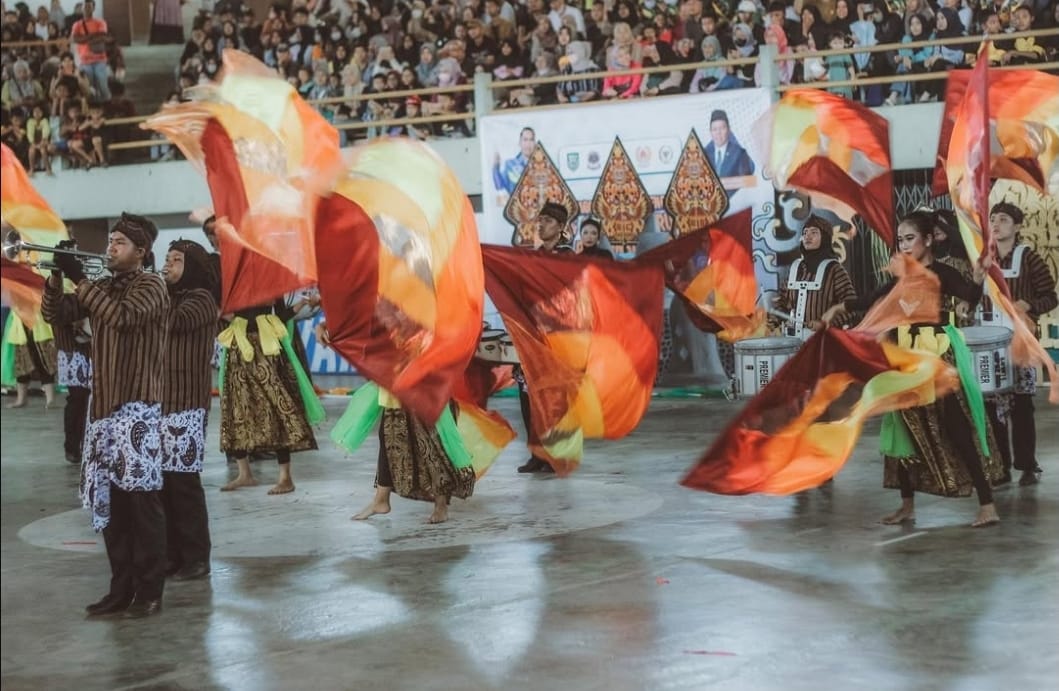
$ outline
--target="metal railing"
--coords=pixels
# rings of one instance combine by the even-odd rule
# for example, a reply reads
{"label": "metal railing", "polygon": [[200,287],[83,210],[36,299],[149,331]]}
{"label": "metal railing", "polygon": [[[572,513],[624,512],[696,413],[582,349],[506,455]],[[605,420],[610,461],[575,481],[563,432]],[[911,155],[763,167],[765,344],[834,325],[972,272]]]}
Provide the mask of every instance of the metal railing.
{"label": "metal railing", "polygon": [[[473,84],[356,94],[307,101],[314,107],[342,106],[353,107],[360,102],[377,100],[390,101],[416,96],[422,99],[442,94],[454,95],[473,93],[473,109],[465,112],[428,114],[412,118],[396,117],[373,120],[340,120],[332,124],[340,131],[356,131],[460,121],[466,121],[470,130],[476,130],[477,119],[493,111],[497,92],[572,81],[601,80],[608,78],[678,72],[685,73],[700,69],[760,67],[761,87],[770,89],[776,99],[784,91],[800,88],[827,89],[946,80],[949,71],[943,70],[921,73],[908,73],[830,81],[813,81],[796,84],[780,84],[778,65],[784,62],[845,55],[891,52],[929,47],[961,45],[977,50],[984,38],[966,36],[951,38],[780,54],[770,44],[762,44],[759,56],[752,58],[726,59],[617,70],[608,70],[496,81],[487,73],[477,73]],[[173,146],[163,139],[145,139],[110,143],[107,148],[112,151]],[[1059,36],[1059,28],[1005,34],[998,39],[1008,43],[1020,38],[1043,38]],[[1004,66],[995,69],[1033,69],[1049,71],[1059,71],[1059,60],[1042,63]],[[105,120],[106,126],[113,127],[143,123],[150,115]],[[531,111],[575,104],[511,105],[504,111]],[[48,42],[5,43],[5,46],[43,46]],[[606,102],[611,99],[599,98],[595,102]]]}

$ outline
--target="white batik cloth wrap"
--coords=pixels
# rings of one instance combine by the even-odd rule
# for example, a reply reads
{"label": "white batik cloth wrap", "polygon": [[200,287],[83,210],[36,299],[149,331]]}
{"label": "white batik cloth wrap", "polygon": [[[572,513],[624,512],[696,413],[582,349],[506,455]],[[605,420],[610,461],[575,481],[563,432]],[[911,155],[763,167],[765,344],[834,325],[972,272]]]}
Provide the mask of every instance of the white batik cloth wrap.
{"label": "white batik cloth wrap", "polygon": [[164,415],[161,424],[162,471],[169,472],[198,473],[202,471],[205,452],[205,435],[207,412],[205,408],[197,408]]}
{"label": "white batik cloth wrap", "polygon": [[97,420],[89,419],[84,442],[80,486],[80,496],[83,506],[91,511],[93,529],[100,532],[108,525],[110,517],[110,496],[111,482],[123,491],[159,491],[163,485],[161,455],[161,404],[137,401],[124,404],[107,417]]}
{"label": "white batik cloth wrap", "polygon": [[60,385],[68,387],[74,387],[91,388],[92,382],[92,366],[90,358],[83,353],[75,351],[71,352],[59,350],[57,354],[57,380]]}

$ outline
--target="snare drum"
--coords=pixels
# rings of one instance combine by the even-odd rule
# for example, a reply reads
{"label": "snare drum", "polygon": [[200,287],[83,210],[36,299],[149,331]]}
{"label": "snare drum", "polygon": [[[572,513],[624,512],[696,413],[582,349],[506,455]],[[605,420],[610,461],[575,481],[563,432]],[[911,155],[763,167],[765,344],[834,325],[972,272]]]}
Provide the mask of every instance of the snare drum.
{"label": "snare drum", "polygon": [[517,351],[509,334],[504,333],[500,340],[501,362],[512,364],[520,364],[520,359]]}
{"label": "snare drum", "polygon": [[1014,369],[1010,354],[1010,346],[1012,338],[1012,330],[997,326],[975,326],[962,329],[966,344],[971,353],[974,373],[983,395],[997,394],[1010,392],[1014,384]]}
{"label": "snare drum", "polygon": [[499,330],[488,329],[483,331],[480,340],[476,355],[479,359],[492,362],[503,362],[502,355],[502,338],[507,335],[505,331]]}
{"label": "snare drum", "polygon": [[748,339],[734,343],[736,374],[736,394],[741,398],[750,398],[760,392],[771,380],[775,374],[802,346],[802,340],[791,337],[771,337],[765,338]]}

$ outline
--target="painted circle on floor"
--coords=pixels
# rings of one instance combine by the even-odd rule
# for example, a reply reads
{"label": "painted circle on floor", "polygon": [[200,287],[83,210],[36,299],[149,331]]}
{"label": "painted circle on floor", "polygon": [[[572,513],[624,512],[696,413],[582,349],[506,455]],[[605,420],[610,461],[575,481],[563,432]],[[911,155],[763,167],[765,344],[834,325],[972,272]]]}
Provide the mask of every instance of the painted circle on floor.
{"label": "painted circle on floor", "polygon": [[[640,517],[660,508],[662,497],[616,478],[612,481],[594,479],[514,476],[506,478],[491,474],[480,482],[469,500],[453,499],[447,523],[426,525],[432,504],[393,497],[391,513],[353,522],[350,517],[370,500],[371,492],[348,481],[298,480],[296,493],[268,497],[266,485],[221,494],[215,485],[206,489],[214,556],[220,558],[261,558],[315,556],[368,556],[379,552],[433,549],[457,546],[528,540],[600,527]],[[23,527],[18,534],[22,541],[42,548],[95,553],[104,551],[102,535],[92,532],[87,511],[73,510],[40,519]]]}

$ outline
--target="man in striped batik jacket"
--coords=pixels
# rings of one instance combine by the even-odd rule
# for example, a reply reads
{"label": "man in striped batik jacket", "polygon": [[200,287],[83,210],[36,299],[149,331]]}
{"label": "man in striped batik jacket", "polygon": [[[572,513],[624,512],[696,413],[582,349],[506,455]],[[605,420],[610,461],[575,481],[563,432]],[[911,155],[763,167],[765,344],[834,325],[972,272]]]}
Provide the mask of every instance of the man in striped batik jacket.
{"label": "man in striped batik jacket", "polygon": [[[1056,280],[1039,254],[1027,245],[1019,242],[1019,234],[1024,218],[1023,211],[1010,202],[1003,201],[994,205],[991,210],[989,221],[998,249],[998,261],[1016,307],[1027,322],[1039,329],[1037,322],[1040,316],[1055,309],[1059,304],[1056,288]],[[1011,456],[1015,468],[1021,471],[1019,484],[1024,486],[1036,484],[1042,471],[1036,457],[1036,437],[1034,397],[1037,381],[1036,369],[1029,367],[1016,367],[1015,390],[1010,411],[1011,443],[1013,454],[1005,453],[1005,466]],[[1006,448],[1009,441],[1006,427],[1001,427],[999,443]],[[1002,319],[992,322],[1006,327]]]}
{"label": "man in striped batik jacket", "polygon": [[211,362],[218,324],[218,306],[213,293],[217,279],[210,256],[202,246],[192,241],[178,240],[170,245],[165,261],[163,274],[170,296],[168,345],[165,366],[162,431],[162,466],[164,478],[162,497],[166,515],[168,560],[167,573],[176,581],[204,578],[210,573],[209,557],[211,545],[205,496],[200,479],[205,451],[205,432],[211,400],[212,373]]}
{"label": "man in striped batik jacket", "polygon": [[[92,391],[81,472],[80,493],[83,504],[91,510],[93,527],[103,534],[112,573],[109,594],[85,608],[90,617],[121,614],[132,619],[159,613],[165,581],[166,549],[165,517],[161,497],[162,482],[161,435],[164,360],[167,340],[169,296],[161,276],[143,270],[154,263],[150,250],[158,232],[153,222],[139,215],[123,214],[110,232],[106,259],[112,276],[88,281],[79,262],[70,255],[56,254],[54,260],[59,269],[47,282],[42,308],[46,319],[68,322],[88,317],[92,328]],[[73,294],[63,295],[62,275],[77,285]]]}

